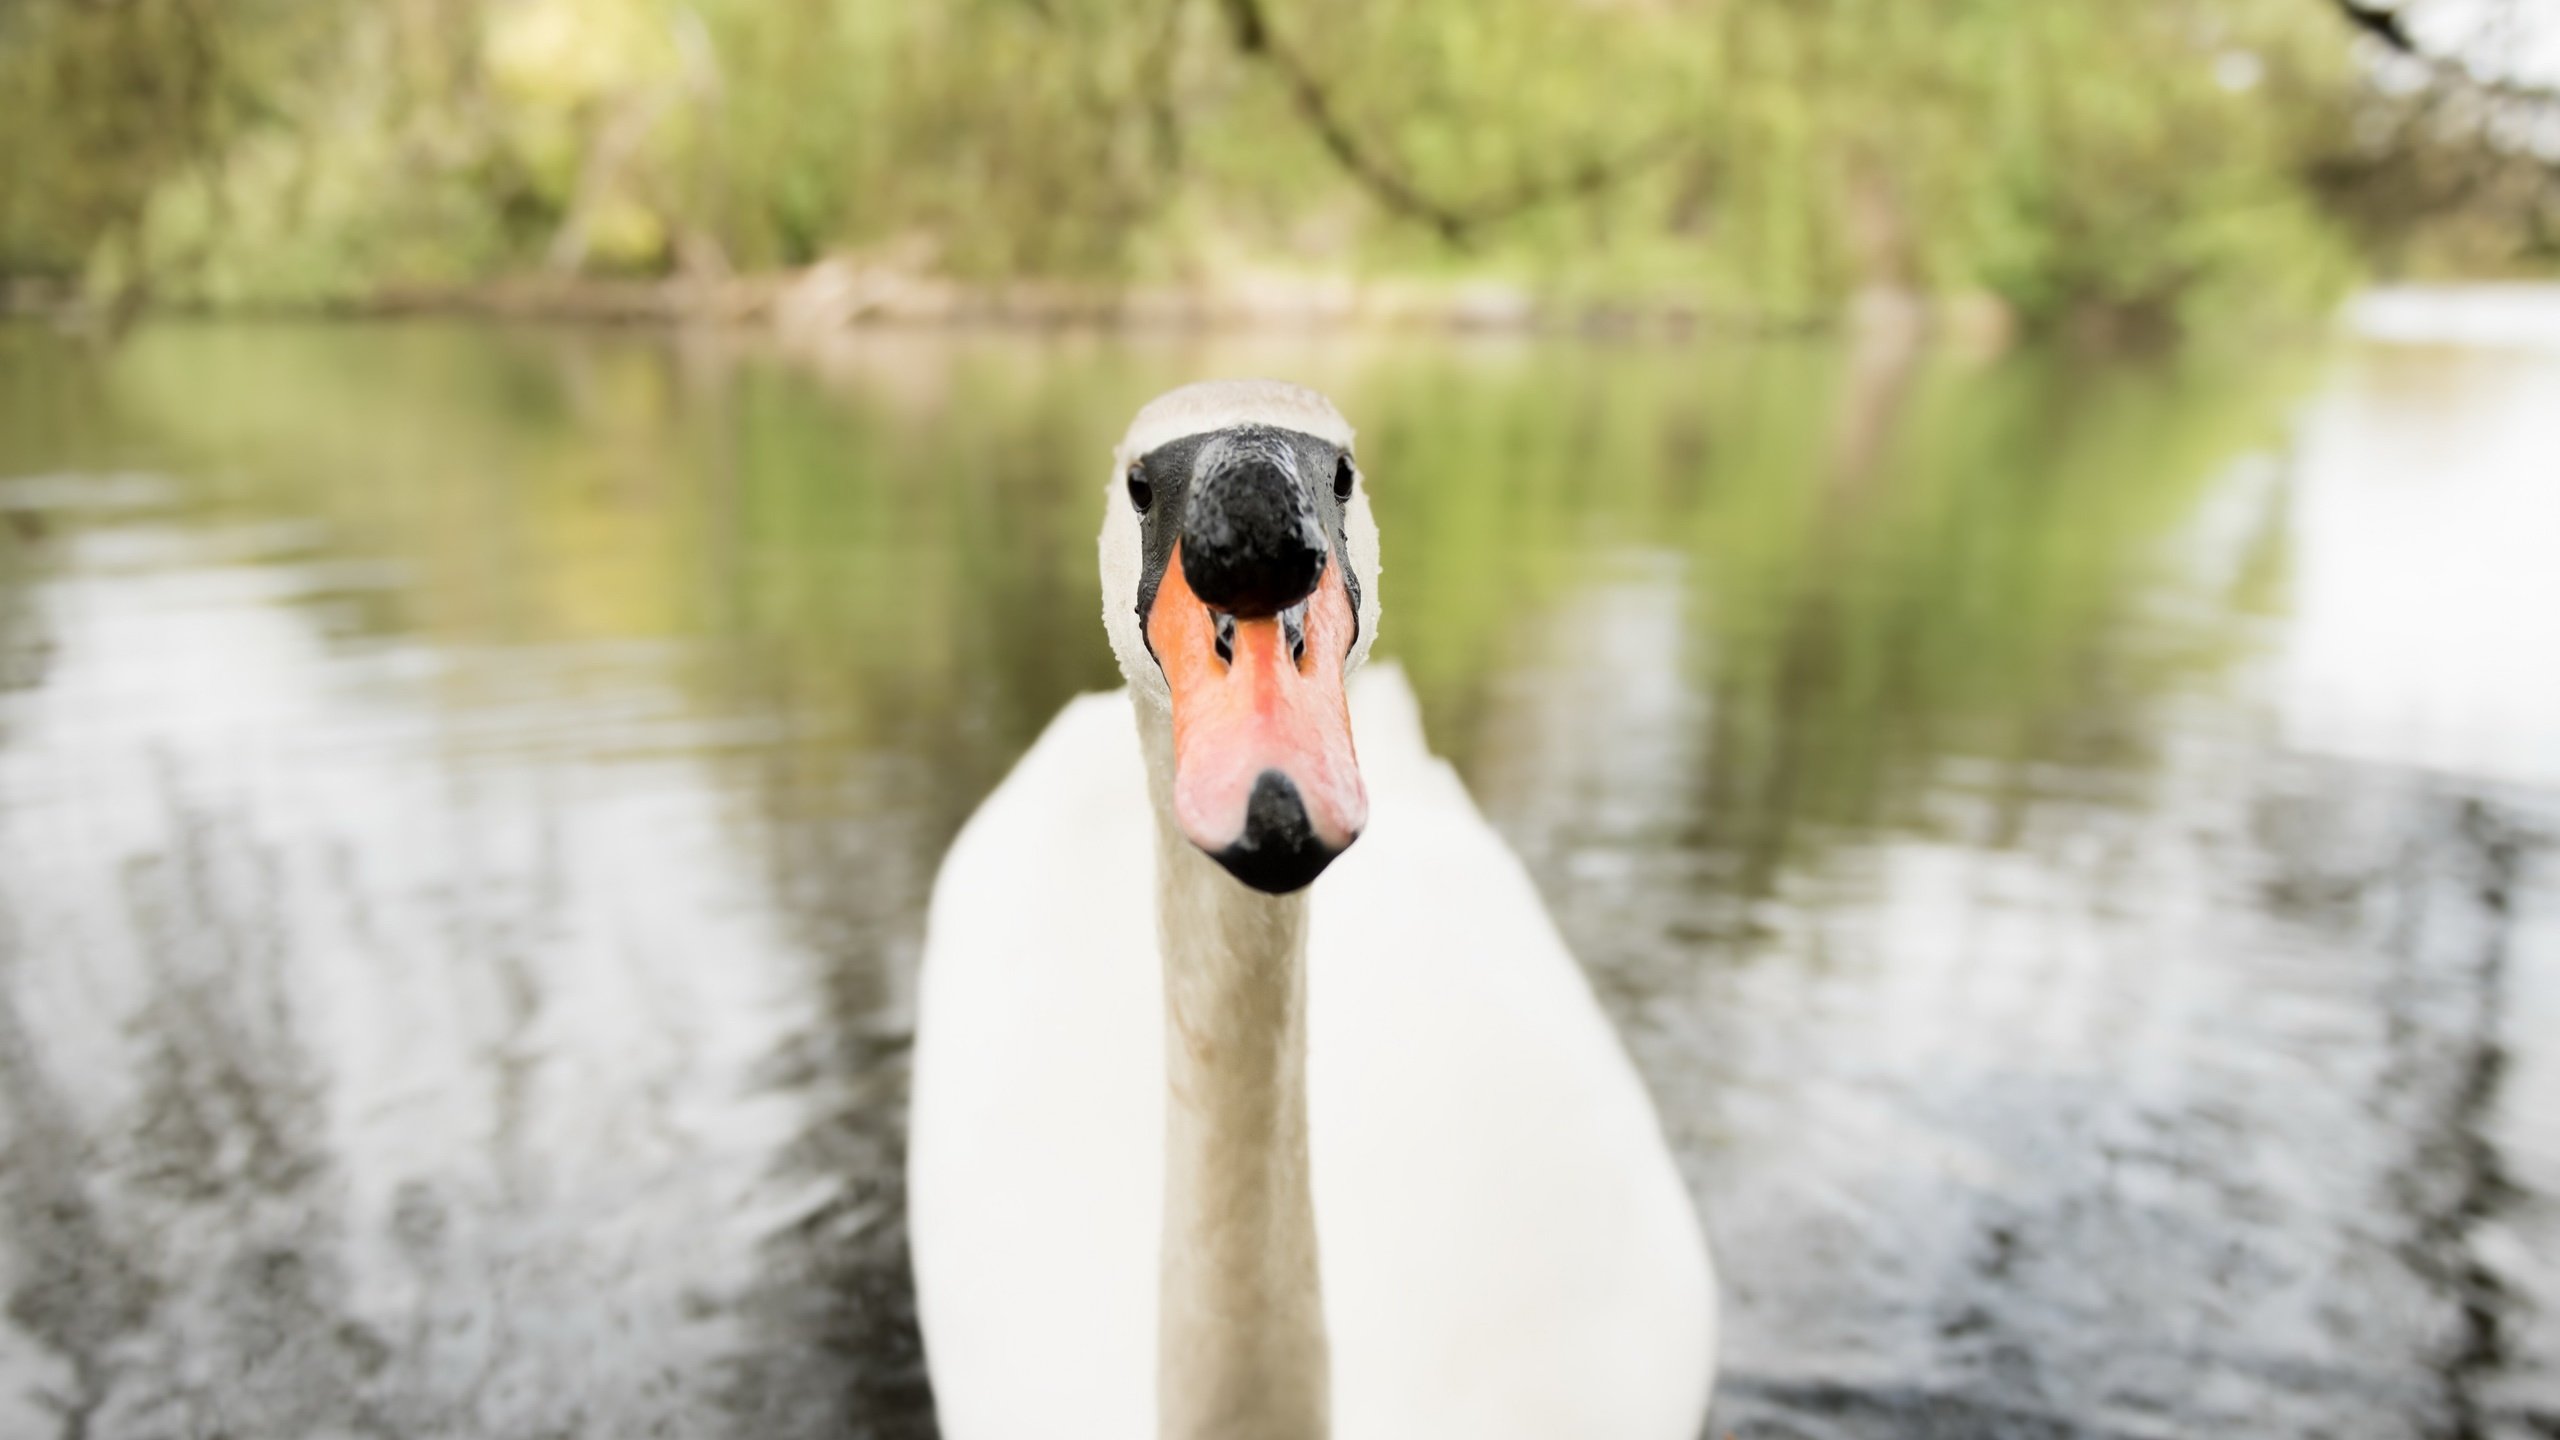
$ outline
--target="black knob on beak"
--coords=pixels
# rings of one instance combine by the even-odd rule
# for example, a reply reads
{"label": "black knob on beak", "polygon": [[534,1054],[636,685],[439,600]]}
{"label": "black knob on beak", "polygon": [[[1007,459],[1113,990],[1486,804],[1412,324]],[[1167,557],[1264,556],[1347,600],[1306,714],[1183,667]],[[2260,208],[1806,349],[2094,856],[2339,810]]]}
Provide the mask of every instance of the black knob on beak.
{"label": "black knob on beak", "polygon": [[1258,777],[1249,799],[1246,823],[1239,838],[1223,850],[1212,852],[1212,858],[1248,887],[1270,894],[1286,894],[1309,885],[1343,851],[1327,845],[1316,835],[1299,792],[1288,778],[1276,770],[1266,770]]}
{"label": "black knob on beak", "polygon": [[1295,456],[1286,438],[1245,434],[1224,436],[1201,450],[1181,535],[1181,559],[1185,581],[1204,604],[1248,620],[1273,616],[1311,595],[1326,563],[1326,546],[1313,504],[1298,476]]}

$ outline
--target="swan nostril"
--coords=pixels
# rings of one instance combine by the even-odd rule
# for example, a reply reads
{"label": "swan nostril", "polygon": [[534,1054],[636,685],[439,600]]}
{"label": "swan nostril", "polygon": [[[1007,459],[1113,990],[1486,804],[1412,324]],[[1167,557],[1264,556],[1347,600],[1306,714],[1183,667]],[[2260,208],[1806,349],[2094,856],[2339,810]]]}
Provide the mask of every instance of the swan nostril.
{"label": "swan nostril", "polygon": [[1215,635],[1214,644],[1217,655],[1223,664],[1233,665],[1233,643],[1236,631],[1236,618],[1228,613],[1212,611],[1215,618]]}
{"label": "swan nostril", "polygon": [[1307,602],[1302,600],[1282,613],[1281,618],[1285,637],[1289,645],[1293,665],[1303,668],[1305,662],[1306,644],[1306,616]]}

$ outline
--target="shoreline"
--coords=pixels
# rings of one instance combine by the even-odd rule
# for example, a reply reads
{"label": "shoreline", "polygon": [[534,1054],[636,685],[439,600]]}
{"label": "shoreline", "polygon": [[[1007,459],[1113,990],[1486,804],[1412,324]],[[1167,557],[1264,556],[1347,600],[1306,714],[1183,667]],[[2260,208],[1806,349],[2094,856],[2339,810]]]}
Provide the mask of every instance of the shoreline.
{"label": "shoreline", "polygon": [[1860,292],[1829,315],[1790,315],[1713,307],[1693,297],[1664,294],[1599,300],[1548,296],[1505,282],[1252,275],[1198,284],[1123,284],[1037,280],[974,283],[840,258],[789,271],[650,279],[525,276],[454,286],[387,286],[364,295],[294,304],[139,303],[104,309],[68,288],[21,282],[0,289],[0,318],[43,320],[71,329],[117,331],[143,317],[360,319],[444,315],[515,321],[752,330],[799,341],[864,330],[910,330],[1208,334],[1351,333],[1657,339],[1845,334],[1950,339],[1969,349],[2003,350],[2021,330],[2009,308],[1990,296],[1940,297],[1881,286]]}
{"label": "shoreline", "polygon": [[[1892,286],[1862,289],[1830,314],[1790,316],[1713,307],[1682,295],[1576,300],[1499,282],[1255,275],[1215,283],[1135,285],[1034,280],[970,283],[841,258],[794,270],[714,277],[631,278],[523,276],[456,286],[389,286],[364,295],[299,304],[136,304],[104,310],[67,286],[24,280],[0,283],[0,321],[48,323],[67,331],[114,335],[142,319],[360,320],[441,316],[511,322],[706,330],[820,345],[838,335],[901,332],[1229,336],[1391,335],[1669,341],[1831,336],[1861,342],[1926,343],[1989,356],[2040,332],[2101,348],[2142,347],[2176,337],[2154,317],[2093,312],[2037,333],[1993,296],[1937,296]],[[2349,292],[2320,326],[2387,342],[2413,343],[2462,338],[2542,348],[2560,336],[2560,279],[2485,278],[2379,282]]]}

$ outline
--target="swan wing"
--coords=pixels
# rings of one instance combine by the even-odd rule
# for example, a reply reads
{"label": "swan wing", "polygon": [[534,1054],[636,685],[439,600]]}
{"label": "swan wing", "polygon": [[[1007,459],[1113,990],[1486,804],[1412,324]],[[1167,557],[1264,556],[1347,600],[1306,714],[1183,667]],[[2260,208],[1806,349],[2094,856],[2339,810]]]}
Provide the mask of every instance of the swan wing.
{"label": "swan wing", "polygon": [[942,1432],[953,1440],[1153,1436],[1155,1429],[1156,1294],[1163,1162],[1161,988],[1154,927],[1152,821],[1130,700],[1124,691],[1073,700],[962,830],[936,879],[918,996],[907,1189],[920,1318]]}
{"label": "swan wing", "polygon": [[1315,887],[1309,982],[1312,1163],[1339,1436],[1346,1440],[1404,1437],[1609,1437],[1613,1440],[1693,1440],[1703,1423],[1715,1346],[1712,1277],[1695,1213],[1642,1084],[1518,859],[1479,814],[1454,771],[1427,751],[1410,687],[1393,667],[1371,666],[1354,693],[1354,728],[1373,806],[1370,829]]}

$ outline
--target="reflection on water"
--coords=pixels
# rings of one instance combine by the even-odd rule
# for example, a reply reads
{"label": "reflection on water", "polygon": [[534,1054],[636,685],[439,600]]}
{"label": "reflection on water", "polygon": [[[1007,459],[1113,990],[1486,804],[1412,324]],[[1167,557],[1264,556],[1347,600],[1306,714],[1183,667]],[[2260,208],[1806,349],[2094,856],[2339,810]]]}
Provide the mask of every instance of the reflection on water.
{"label": "reflection on water", "polygon": [[2405,348],[2112,363],[2026,355],[1978,364],[1818,346],[1194,349],[1081,341],[873,339],[804,365],[702,342],[424,326],[162,328],[106,355],[0,331],[0,1435],[928,1435],[930,1403],[909,1311],[899,1181],[907,1003],[925,893],[949,835],[1067,695],[1113,682],[1091,577],[1102,456],[1137,401],[1199,372],[1278,369],[1332,389],[1359,422],[1387,541],[1383,649],[1407,665],[1436,738],[1528,860],[1637,1054],[1720,1247],[1729,1295],[1721,1432],[1767,1437],[2273,1434],[2526,1437],[2560,1432],[2560,697],[2551,660],[2560,356]]}

